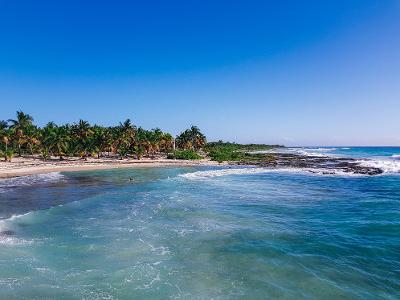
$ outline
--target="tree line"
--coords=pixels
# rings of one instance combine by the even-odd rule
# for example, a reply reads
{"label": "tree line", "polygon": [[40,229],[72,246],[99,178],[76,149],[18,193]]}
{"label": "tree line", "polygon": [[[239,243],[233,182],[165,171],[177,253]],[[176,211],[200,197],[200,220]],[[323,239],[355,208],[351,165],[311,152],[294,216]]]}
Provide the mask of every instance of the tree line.
{"label": "tree line", "polygon": [[43,127],[35,126],[33,116],[17,110],[16,118],[5,121],[0,121],[0,153],[7,161],[11,161],[12,157],[26,155],[48,159],[52,157],[57,157],[62,160],[66,157],[78,157],[85,159],[92,157],[117,156],[121,158],[130,157],[140,159],[145,156],[152,157],[158,154],[174,153],[176,149],[180,150],[197,152],[206,145],[206,137],[201,132],[198,127],[194,126],[184,131],[175,138],[169,133],[164,132],[158,128],[149,130],[136,126],[128,119],[116,126],[105,127],[98,125],[91,125],[86,121],[80,119],[77,123],[58,125],[51,121]]}

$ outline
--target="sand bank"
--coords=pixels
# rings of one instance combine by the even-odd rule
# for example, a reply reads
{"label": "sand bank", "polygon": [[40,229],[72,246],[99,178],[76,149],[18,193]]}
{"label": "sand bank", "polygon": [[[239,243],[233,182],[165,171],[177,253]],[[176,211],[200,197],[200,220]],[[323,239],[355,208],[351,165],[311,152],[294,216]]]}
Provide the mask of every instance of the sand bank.
{"label": "sand bank", "polygon": [[140,160],[132,159],[102,158],[90,158],[86,160],[75,158],[70,158],[63,160],[54,159],[45,161],[40,159],[26,158],[21,158],[17,157],[11,162],[0,161],[0,178],[6,178],[53,172],[65,172],[72,171],[93,170],[119,168],[136,168],[147,167],[186,166],[217,165],[219,163],[208,160],[174,160],[163,158],[152,159],[144,158]]}

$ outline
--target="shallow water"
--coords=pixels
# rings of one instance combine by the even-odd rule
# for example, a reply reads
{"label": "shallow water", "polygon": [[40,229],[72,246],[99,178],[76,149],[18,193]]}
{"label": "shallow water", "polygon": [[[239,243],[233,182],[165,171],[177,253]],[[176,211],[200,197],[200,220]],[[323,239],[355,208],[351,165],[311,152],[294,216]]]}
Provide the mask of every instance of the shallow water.
{"label": "shallow water", "polygon": [[400,299],[400,176],[393,174],[378,176],[323,176],[291,172],[269,172],[200,167],[196,168],[162,168],[111,170],[55,174],[52,178],[28,177],[25,184],[14,185],[9,181],[0,196],[0,231],[7,232],[0,237],[0,299],[148,299],[360,299]]}

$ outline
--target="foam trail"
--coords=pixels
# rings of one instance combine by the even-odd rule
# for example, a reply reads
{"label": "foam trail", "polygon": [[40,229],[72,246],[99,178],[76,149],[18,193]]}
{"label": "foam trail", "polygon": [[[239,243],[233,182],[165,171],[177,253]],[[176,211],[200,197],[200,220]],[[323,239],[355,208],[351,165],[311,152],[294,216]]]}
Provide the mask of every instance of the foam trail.
{"label": "foam trail", "polygon": [[373,159],[369,160],[360,160],[358,161],[359,165],[366,167],[372,167],[381,169],[384,173],[400,173],[400,161],[396,160],[384,159]]}
{"label": "foam trail", "polygon": [[224,176],[231,175],[235,175],[256,174],[268,172],[268,169],[264,168],[232,168],[230,169],[211,170],[209,171],[200,171],[189,173],[178,175],[180,176],[189,179],[202,179],[207,178]]}
{"label": "foam trail", "polygon": [[0,193],[5,192],[11,189],[23,186],[28,186],[36,184],[45,183],[49,183],[56,182],[63,179],[65,177],[59,172],[51,172],[51,173],[31,175],[23,176],[14,178],[4,179],[0,180]]}
{"label": "foam trail", "polygon": [[363,174],[356,174],[349,172],[345,172],[339,169],[305,168],[233,168],[231,169],[224,169],[205,171],[200,171],[178,175],[181,177],[192,180],[197,180],[223,176],[234,175],[247,175],[267,173],[305,173],[311,175],[318,175],[353,176],[367,176]]}
{"label": "foam trail", "polygon": [[26,240],[5,234],[3,233],[12,229],[13,221],[28,215],[32,213],[30,212],[27,213],[19,215],[13,215],[7,219],[0,220],[0,245],[8,246],[29,245],[33,243],[33,241]]}
{"label": "foam trail", "polygon": [[1,219],[0,222],[0,232],[8,229],[9,226],[6,226],[12,224],[12,220],[13,221],[20,218],[30,215],[32,212],[32,211],[24,214],[16,215],[15,214],[10,217],[6,219]]}

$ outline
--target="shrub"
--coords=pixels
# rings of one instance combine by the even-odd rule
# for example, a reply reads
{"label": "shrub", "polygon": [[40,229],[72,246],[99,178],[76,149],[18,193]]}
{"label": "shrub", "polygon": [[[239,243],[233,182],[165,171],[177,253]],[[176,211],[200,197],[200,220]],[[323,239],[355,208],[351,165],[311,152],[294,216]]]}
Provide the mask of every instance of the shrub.
{"label": "shrub", "polygon": [[235,151],[231,149],[218,148],[211,151],[209,154],[212,160],[220,162],[227,161],[236,161],[242,159],[244,155],[244,153],[236,151]]}
{"label": "shrub", "polygon": [[3,156],[6,162],[11,162],[14,155],[14,151],[11,149],[7,149],[9,150],[6,150],[2,152],[2,156]]}

